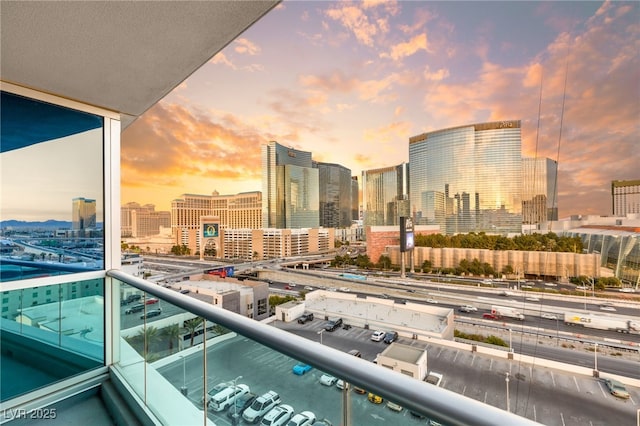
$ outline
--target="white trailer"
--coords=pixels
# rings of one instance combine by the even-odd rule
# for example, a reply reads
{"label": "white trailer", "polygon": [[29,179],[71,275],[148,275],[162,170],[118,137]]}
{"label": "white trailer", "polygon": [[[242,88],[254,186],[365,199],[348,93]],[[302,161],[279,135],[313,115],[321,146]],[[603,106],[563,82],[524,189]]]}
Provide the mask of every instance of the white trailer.
{"label": "white trailer", "polygon": [[503,317],[512,318],[523,321],[525,319],[524,315],[514,308],[503,306],[497,306],[495,305],[491,307],[491,313],[499,318]]}
{"label": "white trailer", "polygon": [[565,324],[570,325],[578,325],[587,328],[616,331],[622,333],[640,333],[640,323],[638,320],[634,320],[622,317],[616,317],[602,314],[575,312],[565,312],[564,317]]}

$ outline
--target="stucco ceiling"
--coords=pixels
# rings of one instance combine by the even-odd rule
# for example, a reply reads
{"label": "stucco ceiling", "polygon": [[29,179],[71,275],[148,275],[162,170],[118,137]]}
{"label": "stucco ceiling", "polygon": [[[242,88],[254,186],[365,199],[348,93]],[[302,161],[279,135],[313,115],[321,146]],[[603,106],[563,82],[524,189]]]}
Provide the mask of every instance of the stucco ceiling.
{"label": "stucco ceiling", "polygon": [[1,0],[0,5],[0,78],[4,81],[108,109],[121,114],[123,128],[161,99],[207,61],[277,4],[280,0],[247,1],[9,1]]}

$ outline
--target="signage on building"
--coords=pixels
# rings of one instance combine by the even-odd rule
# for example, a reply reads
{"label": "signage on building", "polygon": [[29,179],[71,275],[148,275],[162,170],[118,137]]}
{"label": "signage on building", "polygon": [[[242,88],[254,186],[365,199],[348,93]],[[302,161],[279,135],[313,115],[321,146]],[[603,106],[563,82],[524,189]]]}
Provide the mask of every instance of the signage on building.
{"label": "signage on building", "polygon": [[203,237],[206,238],[211,238],[218,237],[219,235],[218,230],[219,224],[215,223],[207,223],[203,224]]}
{"label": "signage on building", "polygon": [[414,249],[414,224],[412,219],[409,217],[400,216],[400,251],[405,252]]}

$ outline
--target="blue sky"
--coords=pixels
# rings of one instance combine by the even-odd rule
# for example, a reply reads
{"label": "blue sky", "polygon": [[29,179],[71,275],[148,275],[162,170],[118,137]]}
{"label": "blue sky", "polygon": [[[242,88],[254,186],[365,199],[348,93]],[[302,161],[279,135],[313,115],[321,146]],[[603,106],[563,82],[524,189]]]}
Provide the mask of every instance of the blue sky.
{"label": "blue sky", "polygon": [[260,146],[271,140],[313,153],[314,159],[342,164],[359,177],[362,170],[393,165],[408,160],[408,137],[428,131],[485,121],[522,119],[523,154],[559,159],[559,206],[561,218],[573,214],[610,214],[610,180],[639,179],[640,81],[640,6],[638,2],[401,2],[385,1],[349,2],[283,1],[122,133],[122,202],[153,203],[158,210],[169,210],[171,201],[184,193],[209,194],[216,190],[223,194],[260,190]]}

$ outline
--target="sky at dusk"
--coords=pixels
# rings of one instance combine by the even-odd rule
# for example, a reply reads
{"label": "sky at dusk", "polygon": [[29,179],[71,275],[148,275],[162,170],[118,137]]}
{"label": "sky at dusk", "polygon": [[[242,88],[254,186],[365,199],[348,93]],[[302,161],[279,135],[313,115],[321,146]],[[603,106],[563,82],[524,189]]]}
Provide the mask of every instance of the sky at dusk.
{"label": "sky at dusk", "polygon": [[286,146],[312,152],[314,160],[342,164],[360,179],[362,170],[391,166],[407,161],[409,137],[438,129],[489,121],[522,120],[522,155],[554,158],[559,163],[558,190],[559,217],[577,214],[611,214],[611,180],[640,179],[640,2],[480,2],[366,1],[362,2],[284,1],[230,44],[122,133],[122,202],[154,203],[157,210],[170,210],[171,201],[183,194],[229,194],[261,190],[260,146],[273,139]]}

